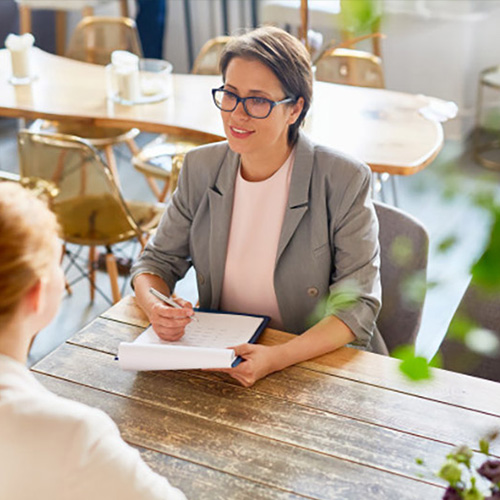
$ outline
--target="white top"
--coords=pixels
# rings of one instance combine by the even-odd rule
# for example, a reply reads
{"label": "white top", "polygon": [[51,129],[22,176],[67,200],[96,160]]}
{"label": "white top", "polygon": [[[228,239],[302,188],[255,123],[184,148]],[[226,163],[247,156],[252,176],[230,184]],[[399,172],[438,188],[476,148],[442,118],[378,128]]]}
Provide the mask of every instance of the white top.
{"label": "white top", "polygon": [[283,165],[268,179],[258,182],[248,182],[241,176],[241,167],[236,178],[232,213],[221,298],[221,310],[263,315],[271,316],[270,327],[282,329],[283,325],[274,287],[274,273],[277,250],[286,208],[295,153],[295,148]]}
{"label": "white top", "polygon": [[121,439],[118,429],[112,420],[102,411],[59,397],[45,389],[22,364],[0,353],[0,499],[22,500],[109,500],[116,499],[125,500],[140,499],[185,500],[185,496],[177,489],[172,487],[165,478],[153,472],[142,460],[137,450],[130,447]]}

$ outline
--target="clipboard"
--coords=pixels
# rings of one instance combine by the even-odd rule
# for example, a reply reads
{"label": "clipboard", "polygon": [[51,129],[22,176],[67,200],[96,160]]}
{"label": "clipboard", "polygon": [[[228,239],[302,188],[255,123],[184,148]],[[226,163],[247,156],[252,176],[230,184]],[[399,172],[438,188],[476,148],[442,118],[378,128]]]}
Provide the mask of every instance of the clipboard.
{"label": "clipboard", "polygon": [[159,338],[150,326],[132,342],[120,342],[117,359],[122,369],[135,371],[195,369],[212,368],[228,368],[237,366],[243,360],[229,347],[245,343],[255,343],[270,321],[270,317],[249,314],[195,309],[198,321],[190,323],[186,328],[186,332],[181,340],[173,342],[164,341]]}

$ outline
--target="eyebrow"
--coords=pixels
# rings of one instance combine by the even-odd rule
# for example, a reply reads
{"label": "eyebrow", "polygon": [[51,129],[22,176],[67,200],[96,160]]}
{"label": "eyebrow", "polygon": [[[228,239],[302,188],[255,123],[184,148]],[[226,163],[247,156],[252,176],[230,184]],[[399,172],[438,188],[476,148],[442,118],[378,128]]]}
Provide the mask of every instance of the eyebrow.
{"label": "eyebrow", "polygon": [[[271,98],[271,94],[265,91],[257,89],[252,89],[248,92],[251,94],[262,94],[264,97]],[[238,90],[237,88],[230,84],[226,83],[224,83],[224,87],[231,91],[237,92]]]}

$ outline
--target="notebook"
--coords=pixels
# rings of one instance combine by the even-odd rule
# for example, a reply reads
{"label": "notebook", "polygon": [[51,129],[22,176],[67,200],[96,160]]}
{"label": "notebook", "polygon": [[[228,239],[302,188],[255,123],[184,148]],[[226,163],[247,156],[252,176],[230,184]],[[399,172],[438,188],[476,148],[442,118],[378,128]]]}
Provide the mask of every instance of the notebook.
{"label": "notebook", "polygon": [[178,341],[172,342],[161,340],[150,326],[132,342],[120,342],[117,358],[122,369],[135,371],[148,370],[168,370],[235,367],[242,359],[235,356],[234,350],[229,348],[245,343],[255,343],[258,338],[269,322],[270,318],[266,316],[259,316],[234,313],[201,311],[196,309],[196,317],[198,321],[192,321],[186,328],[184,336]]}

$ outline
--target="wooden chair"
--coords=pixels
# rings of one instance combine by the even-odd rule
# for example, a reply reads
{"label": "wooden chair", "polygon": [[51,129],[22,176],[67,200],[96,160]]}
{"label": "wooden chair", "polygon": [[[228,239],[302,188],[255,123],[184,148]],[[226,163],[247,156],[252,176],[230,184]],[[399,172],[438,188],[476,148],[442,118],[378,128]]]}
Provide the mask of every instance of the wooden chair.
{"label": "wooden chair", "polygon": [[[133,158],[133,164],[136,169],[143,174],[150,188],[159,201],[163,202],[166,196],[175,190],[176,183],[171,182],[172,165],[182,166],[183,157],[186,152],[193,148],[206,143],[207,142],[178,134],[163,134],[144,146]],[[219,64],[222,51],[232,37],[222,36],[207,41],[201,49],[193,65],[192,74],[205,75],[220,75]],[[162,187],[157,182],[163,183]]]}
{"label": "wooden chair", "polygon": [[62,228],[64,242],[89,247],[88,271],[81,276],[89,279],[92,301],[96,288],[95,279],[96,258],[95,247],[103,245],[106,249],[105,263],[110,280],[113,302],[117,302],[121,298],[118,283],[118,269],[112,246],[121,242],[137,239],[143,249],[148,235],[156,228],[163,210],[162,206],[145,202],[124,200],[108,166],[101,159],[97,151],[89,142],[77,137],[58,134],[40,134],[24,130],[19,132],[18,140],[21,176],[44,180],[57,188],[57,194],[51,198],[50,207],[57,215]]}
{"label": "wooden chair", "polygon": [[333,83],[366,87],[375,88],[384,88],[385,84],[381,58],[377,55],[364,51],[356,50],[352,48],[358,43],[369,38],[376,39],[382,38],[385,36],[379,33],[375,33],[369,35],[347,40],[337,45],[333,42],[322,51],[314,60],[315,74],[315,78],[319,81],[325,81]]}
{"label": "wooden chair", "polygon": [[[440,348],[440,352],[443,359],[443,368],[449,370],[487,379],[493,381],[500,382],[500,334],[500,295],[499,291],[488,292],[472,282],[468,287],[455,313],[447,333]],[[482,353],[469,349],[460,335],[460,323],[488,330],[497,338],[497,349],[493,352]]]}
{"label": "wooden chair", "polygon": [[220,57],[224,48],[231,39],[229,36],[221,36],[209,40],[204,44],[194,62],[191,72],[192,74],[205,75],[219,75],[220,71],[219,67]]}
{"label": "wooden chair", "polygon": [[415,286],[425,283],[428,255],[429,238],[426,230],[420,222],[408,214],[398,209],[379,202],[374,202],[379,224],[379,237],[381,257],[382,307],[377,322],[378,328],[390,352],[396,347],[403,344],[414,344],[419,330],[423,310],[424,296],[412,297],[408,292],[409,284],[413,281]]}
{"label": "wooden chair", "polygon": [[[53,9],[56,13],[56,24],[55,28],[56,40],[56,50],[57,54],[62,55],[65,51],[67,26],[67,12],[74,10],[81,10],[83,16],[92,16],[94,12],[94,7],[99,3],[109,2],[114,0],[15,0],[19,8],[20,34],[32,32],[31,14],[33,9]],[[120,12],[123,17],[129,17],[128,0],[120,0]]]}
{"label": "wooden chair", "polygon": [[[71,38],[66,56],[85,62],[106,65],[111,61],[111,53],[115,50],[126,50],[142,57],[142,51],[135,21],[129,18],[121,17],[86,17],[79,22]],[[128,129],[99,127],[90,127],[76,121],[57,122],[41,120],[36,120],[29,129],[36,133],[60,133],[84,138],[95,147],[102,150],[106,156],[106,160],[116,180],[118,180],[117,166],[112,146],[122,143],[126,143],[133,155],[138,153],[139,149],[135,143],[134,138],[140,133],[137,128]]]}

